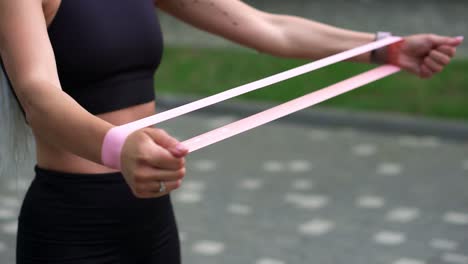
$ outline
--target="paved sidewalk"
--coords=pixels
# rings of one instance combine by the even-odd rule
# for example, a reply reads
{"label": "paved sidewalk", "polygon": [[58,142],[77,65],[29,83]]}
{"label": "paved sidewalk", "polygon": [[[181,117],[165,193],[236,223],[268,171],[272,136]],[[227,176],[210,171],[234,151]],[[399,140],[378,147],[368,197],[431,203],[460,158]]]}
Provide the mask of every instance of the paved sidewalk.
{"label": "paved sidewalk", "polygon": [[[468,264],[468,142],[450,140],[431,136],[389,135],[360,131],[350,128],[319,127],[311,125],[277,121],[191,154],[188,158],[188,173],[182,188],[172,195],[179,223],[184,264],[209,264],[213,263],[234,264],[300,264],[305,263],[336,264]],[[16,213],[20,203],[16,191],[16,178],[1,176],[0,184],[0,264],[13,264]],[[182,140],[232,121],[238,117],[223,115],[192,114],[164,124],[164,128]]]}

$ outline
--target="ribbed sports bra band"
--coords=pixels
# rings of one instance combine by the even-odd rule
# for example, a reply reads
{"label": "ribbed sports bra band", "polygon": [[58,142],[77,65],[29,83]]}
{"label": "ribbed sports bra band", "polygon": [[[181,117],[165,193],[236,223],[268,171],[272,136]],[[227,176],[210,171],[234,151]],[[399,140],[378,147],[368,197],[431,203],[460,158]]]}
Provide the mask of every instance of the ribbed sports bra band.
{"label": "ribbed sports bra band", "polygon": [[[231,89],[155,115],[122,125],[114,127],[107,132],[103,142],[101,155],[103,164],[111,168],[120,169],[120,158],[123,145],[128,135],[138,130],[176,117],[202,108],[237,96],[252,91],[307,73],[341,61],[346,60],[364,53],[402,41],[401,37],[392,36],[351,49],[296,68],[292,69]],[[306,107],[333,97],[350,90],[379,79],[399,71],[398,67],[386,65],[380,67],[318,91],[273,108],[275,113],[266,111],[233,123],[224,127],[224,129],[216,129],[198,137],[195,137],[182,143],[192,152],[203,147],[227,138],[296,111],[300,110]],[[302,107],[289,111],[285,110],[295,103],[302,103]],[[278,109],[286,113],[287,114],[278,113]],[[250,122],[240,122],[246,119]],[[223,133],[230,136],[222,136]]]}

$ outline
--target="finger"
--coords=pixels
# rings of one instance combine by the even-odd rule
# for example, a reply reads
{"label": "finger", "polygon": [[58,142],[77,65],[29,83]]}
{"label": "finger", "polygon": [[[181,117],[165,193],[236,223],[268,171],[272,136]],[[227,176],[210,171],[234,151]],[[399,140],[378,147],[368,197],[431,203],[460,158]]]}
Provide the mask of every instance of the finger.
{"label": "finger", "polygon": [[139,185],[139,186],[135,188],[134,195],[139,198],[152,198],[164,196],[177,189],[181,186],[181,180],[177,181],[170,181],[164,182],[165,187],[165,191],[164,192],[160,192],[161,185],[160,182],[153,182],[145,184]]}
{"label": "finger", "polygon": [[450,57],[454,57],[456,53],[456,47],[454,47],[447,45],[442,45],[438,47],[437,46],[437,50]]}
{"label": "finger", "polygon": [[[154,193],[152,194],[168,193],[179,188],[181,186],[182,180],[178,180],[176,181],[157,181],[149,182],[145,184],[142,184],[140,188],[143,193]],[[161,182],[164,183],[165,188],[165,192],[160,192],[161,188]]]}
{"label": "finger", "polygon": [[184,166],[183,168],[176,170],[166,170],[156,169],[149,167],[144,167],[137,172],[134,178],[136,183],[144,183],[158,181],[176,181],[181,179],[184,178],[186,170]]}
{"label": "finger", "polygon": [[463,39],[464,38],[456,37],[448,37],[432,34],[430,35],[429,36],[429,40],[432,42],[433,46],[447,45],[456,46],[460,45],[462,43]]}
{"label": "finger", "polygon": [[185,156],[188,152],[188,149],[184,146],[176,139],[165,132],[164,130],[152,128],[147,128],[149,129],[145,130],[157,144],[166,149],[169,150],[170,153],[176,157],[181,157]]}
{"label": "finger", "polygon": [[175,147],[171,147],[167,149],[172,153],[170,154],[174,155],[176,157],[181,158],[187,155],[189,151],[189,149],[185,146],[183,144],[179,143]]}
{"label": "finger", "polygon": [[431,70],[424,64],[422,64],[421,67],[420,73],[420,77],[426,79],[432,77],[433,74]]}
{"label": "finger", "polygon": [[424,65],[426,65],[433,73],[437,73],[442,71],[443,67],[444,66],[437,63],[437,62],[430,57],[429,56],[424,59]]}
{"label": "finger", "polygon": [[185,165],[185,160],[182,158],[177,158],[175,157],[168,151],[164,149],[160,148],[154,150],[153,154],[148,157],[145,161],[146,163],[154,168],[158,169],[167,170],[177,170],[183,168]]}
{"label": "finger", "polygon": [[178,140],[172,137],[168,134],[164,130],[155,128],[149,128],[145,129],[145,132],[150,135],[150,136],[157,144],[166,149],[170,147],[172,147],[176,146],[179,142]]}
{"label": "finger", "polygon": [[143,164],[150,166],[157,169],[163,169],[174,170],[181,169],[185,164],[185,160],[182,158],[177,158],[172,155],[169,151],[165,149],[153,142],[151,142],[146,144],[142,147],[140,156],[138,157],[138,161]]}
{"label": "finger", "polygon": [[447,55],[437,50],[432,50],[429,55],[429,57],[439,64],[442,65],[447,65],[450,61],[450,57]]}
{"label": "finger", "polygon": [[460,45],[463,41],[464,39],[464,37],[462,36],[458,36],[454,38],[456,40],[454,41],[456,46]]}

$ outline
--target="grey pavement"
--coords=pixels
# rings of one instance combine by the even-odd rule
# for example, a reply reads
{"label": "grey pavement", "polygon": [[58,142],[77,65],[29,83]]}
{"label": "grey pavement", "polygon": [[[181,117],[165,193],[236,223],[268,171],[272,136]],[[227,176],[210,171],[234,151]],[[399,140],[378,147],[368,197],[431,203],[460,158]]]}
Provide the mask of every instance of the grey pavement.
{"label": "grey pavement", "polygon": [[[184,264],[224,263],[229,264],[300,264],[305,263],[336,264],[468,264],[468,141],[420,134],[416,135],[395,133],[387,134],[359,130],[355,127],[323,126],[308,122],[291,122],[277,121],[192,153],[187,160],[188,172],[183,187],[172,195],[179,225]],[[28,180],[2,175],[0,182],[0,264],[13,263],[16,214]],[[206,114],[197,113],[184,116],[163,124],[161,126],[180,139],[186,139],[239,118],[228,113]]]}

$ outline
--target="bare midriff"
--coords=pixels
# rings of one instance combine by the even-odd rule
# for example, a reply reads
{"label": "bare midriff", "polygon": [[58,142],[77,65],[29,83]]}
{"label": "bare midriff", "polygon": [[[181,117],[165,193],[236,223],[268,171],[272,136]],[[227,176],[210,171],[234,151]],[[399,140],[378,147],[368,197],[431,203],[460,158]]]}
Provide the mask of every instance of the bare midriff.
{"label": "bare midriff", "polygon": [[[89,174],[100,173],[114,172],[115,170],[106,167],[73,154],[55,146],[51,145],[46,142],[36,139],[37,164],[40,168],[63,172],[76,173],[85,173]],[[130,107],[112,112],[96,115],[109,123],[116,125],[121,125],[136,120],[155,114],[155,101]]]}

